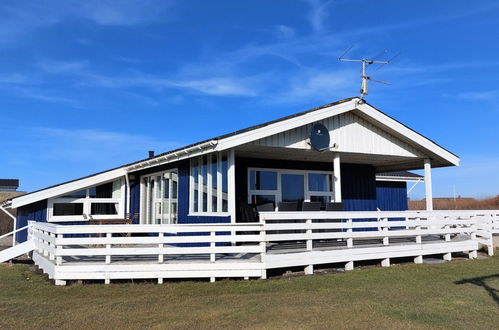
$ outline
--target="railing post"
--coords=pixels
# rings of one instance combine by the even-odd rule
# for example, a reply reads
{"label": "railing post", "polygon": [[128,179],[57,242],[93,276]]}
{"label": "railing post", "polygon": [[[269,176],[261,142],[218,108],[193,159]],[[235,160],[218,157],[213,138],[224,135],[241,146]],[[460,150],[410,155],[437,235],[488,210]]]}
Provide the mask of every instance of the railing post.
{"label": "railing post", "polygon": [[[216,245],[214,241],[215,235],[216,234],[215,231],[211,231],[210,234],[210,248],[213,249],[214,249]],[[216,260],[216,254],[210,252],[210,262],[215,262]],[[233,232],[231,230],[231,236]]]}
{"label": "railing post", "polygon": [[[446,233],[444,237],[445,237],[445,241],[447,242],[451,240],[450,235],[450,233]],[[444,224],[444,228],[445,230],[450,229],[450,227],[447,223],[445,226]],[[444,221],[447,221],[449,217],[448,216],[444,216]]]}
{"label": "railing post", "polygon": [[[388,218],[384,218],[382,221],[384,224],[382,231],[384,232],[388,232]],[[389,246],[389,238],[390,237],[387,236],[383,237],[383,245],[387,246],[388,244]]]}
{"label": "railing post", "polygon": [[[110,264],[111,262],[111,244],[106,244],[106,251],[105,262],[106,264]],[[108,239],[112,238],[112,233],[106,233],[106,238]],[[106,279],[106,284],[108,283]]]}
{"label": "railing post", "polygon": [[307,227],[306,234],[307,236],[306,247],[308,251],[312,251],[313,247],[312,232],[311,226],[312,222],[312,219],[307,219],[306,221]]}
{"label": "railing post", "polygon": [[60,256],[60,252],[62,252],[63,246],[62,246],[58,244],[58,240],[59,240],[64,237],[63,236],[62,234],[56,234],[56,265],[60,266],[63,263],[63,259],[61,255]]}
{"label": "railing post", "polygon": [[164,246],[163,241],[164,233],[159,231],[158,236],[160,240],[160,242],[158,245],[158,263],[163,263],[164,261],[164,257],[163,250]]}
{"label": "railing post", "polygon": [[348,219],[347,222],[347,233],[349,234],[347,238],[347,248],[352,248],[353,246],[353,236],[352,238],[353,230],[353,223],[352,219]]}
{"label": "railing post", "polygon": [[[54,251],[49,251],[49,260],[55,260],[55,252],[56,247],[55,243],[49,242],[49,247],[51,247]],[[55,240],[55,234],[52,232],[50,232],[49,235],[49,237]]]}
{"label": "railing post", "polygon": [[266,222],[265,218],[261,215],[260,216],[260,223],[261,227],[260,236],[260,246],[261,250],[260,259],[262,266],[262,270],[261,279],[267,279],[267,272],[265,260],[266,256],[266,247],[267,249],[266,242]]}

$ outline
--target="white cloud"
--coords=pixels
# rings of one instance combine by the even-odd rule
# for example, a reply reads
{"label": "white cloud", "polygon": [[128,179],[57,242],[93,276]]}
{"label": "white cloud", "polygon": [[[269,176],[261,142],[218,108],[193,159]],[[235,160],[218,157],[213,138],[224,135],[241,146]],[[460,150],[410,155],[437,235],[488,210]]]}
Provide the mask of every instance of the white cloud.
{"label": "white cloud", "polygon": [[28,35],[42,28],[47,28],[66,21],[82,20],[104,26],[131,26],[156,22],[171,18],[172,1],[167,0],[59,0],[55,1],[3,1],[0,5],[0,14],[2,21],[0,28],[0,44],[5,45],[22,41],[24,36]]}
{"label": "white cloud", "polygon": [[494,100],[498,98],[499,96],[499,90],[489,90],[485,91],[474,91],[458,93],[457,97],[462,99],[477,100]]}

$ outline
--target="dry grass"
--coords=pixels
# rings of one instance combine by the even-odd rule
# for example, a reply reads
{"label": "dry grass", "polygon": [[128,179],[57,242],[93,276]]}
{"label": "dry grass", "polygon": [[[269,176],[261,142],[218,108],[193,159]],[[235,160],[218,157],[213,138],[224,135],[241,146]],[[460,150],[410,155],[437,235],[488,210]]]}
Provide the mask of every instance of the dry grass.
{"label": "dry grass", "polygon": [[[485,199],[461,198],[456,198],[456,201],[452,198],[435,198],[433,202],[435,210],[451,210],[455,209],[466,210],[474,210],[499,209],[499,196]],[[409,203],[409,210],[424,210],[426,207],[425,200],[410,200]]]}
{"label": "dry grass", "polygon": [[209,329],[294,329],[298,328],[391,329],[433,329],[437,328],[484,329],[495,329],[499,323],[499,300],[497,292],[499,288],[499,256],[480,260],[459,260],[444,264],[430,265],[403,264],[385,268],[372,268],[330,275],[300,277],[263,281],[223,281],[215,283],[197,282],[166,283],[162,285],[150,284],[92,284],[58,287],[51,285],[41,276],[33,274],[27,265],[0,265],[0,329],[34,328],[91,329],[99,328],[114,329],[148,328]]}
{"label": "dry grass", "polygon": [[[4,212],[0,210],[0,235],[7,233],[13,230],[13,222],[11,218],[5,214],[4,213]],[[8,199],[24,194],[23,192],[0,192],[0,203]],[[17,211],[13,210],[9,210],[9,212],[15,216]]]}

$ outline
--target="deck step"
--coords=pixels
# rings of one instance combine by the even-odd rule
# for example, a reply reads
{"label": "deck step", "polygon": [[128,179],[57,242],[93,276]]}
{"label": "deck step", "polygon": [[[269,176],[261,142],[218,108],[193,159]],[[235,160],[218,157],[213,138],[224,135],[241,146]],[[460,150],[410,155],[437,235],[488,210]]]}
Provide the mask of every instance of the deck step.
{"label": "deck step", "polygon": [[35,243],[32,239],[22,243],[1,251],[0,252],[0,263],[2,263],[27,253],[30,252],[35,249]]}

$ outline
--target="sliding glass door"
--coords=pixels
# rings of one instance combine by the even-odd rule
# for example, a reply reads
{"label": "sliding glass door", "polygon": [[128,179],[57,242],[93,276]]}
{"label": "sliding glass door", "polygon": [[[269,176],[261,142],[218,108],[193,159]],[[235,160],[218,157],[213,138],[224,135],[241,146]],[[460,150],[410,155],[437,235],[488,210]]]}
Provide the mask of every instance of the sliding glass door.
{"label": "sliding glass door", "polygon": [[141,196],[141,224],[172,224],[177,223],[178,209],[178,174],[176,170],[171,170],[142,177]]}

